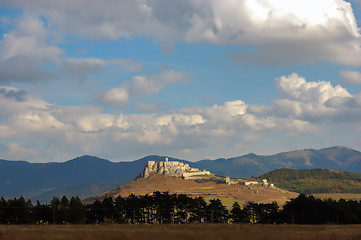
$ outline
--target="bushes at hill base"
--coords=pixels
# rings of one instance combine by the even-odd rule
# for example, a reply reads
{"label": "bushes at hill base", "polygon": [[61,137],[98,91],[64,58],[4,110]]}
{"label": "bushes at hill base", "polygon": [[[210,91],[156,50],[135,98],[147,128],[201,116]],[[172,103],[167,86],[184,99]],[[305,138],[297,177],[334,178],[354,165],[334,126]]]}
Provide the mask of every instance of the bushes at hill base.
{"label": "bushes at hill base", "polygon": [[229,212],[219,199],[213,199],[208,203],[201,197],[192,198],[182,194],[173,194],[156,192],[152,195],[137,196],[131,195],[126,198],[118,197],[114,199],[108,197],[102,200],[97,200],[89,204],[82,203],[78,197],[72,197],[70,201],[64,196],[60,199],[55,196],[49,204],[42,204],[38,202],[34,206],[30,200],[26,201],[23,197],[6,200],[1,197],[0,202],[0,224],[114,224],[155,224],[170,223],[179,224],[202,223],[237,223],[262,224],[361,224],[361,202],[341,199],[337,201],[329,199],[323,200],[302,194],[288,201],[281,211],[276,203],[248,203],[242,208],[236,201]]}
{"label": "bushes at hill base", "polygon": [[345,171],[346,172],[337,171],[326,169],[306,169],[302,170],[286,169],[278,169],[267,173],[260,176],[260,178],[265,178],[280,188],[299,193],[309,194],[318,193],[361,193],[361,174],[349,172]]}

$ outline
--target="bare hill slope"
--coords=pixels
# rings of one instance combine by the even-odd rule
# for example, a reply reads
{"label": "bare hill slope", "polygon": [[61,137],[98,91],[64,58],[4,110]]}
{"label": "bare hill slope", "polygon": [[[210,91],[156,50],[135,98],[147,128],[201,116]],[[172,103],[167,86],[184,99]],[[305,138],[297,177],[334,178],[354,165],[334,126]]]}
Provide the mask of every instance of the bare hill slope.
{"label": "bare hill slope", "polygon": [[223,199],[228,199],[244,203],[250,201],[260,203],[269,203],[275,201],[280,205],[282,205],[290,199],[298,196],[299,194],[275,188],[273,189],[269,188],[265,188],[260,185],[248,186],[240,185],[238,184],[226,186],[225,184],[218,184],[214,182],[210,182],[198,183],[193,180],[185,180],[181,178],[160,175],[154,174],[147,178],[138,178],[124,185],[99,195],[94,198],[88,200],[93,200],[97,198],[112,197],[114,198],[118,196],[126,197],[131,194],[140,195],[151,194],[156,191],[181,194],[186,194],[191,197],[196,197],[200,196],[206,199],[214,199],[218,198]]}

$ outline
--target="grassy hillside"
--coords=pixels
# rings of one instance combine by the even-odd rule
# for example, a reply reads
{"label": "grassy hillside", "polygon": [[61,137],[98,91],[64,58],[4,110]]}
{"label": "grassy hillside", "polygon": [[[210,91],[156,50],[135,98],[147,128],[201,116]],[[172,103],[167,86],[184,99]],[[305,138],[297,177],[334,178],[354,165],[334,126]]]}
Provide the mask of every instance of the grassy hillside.
{"label": "grassy hillside", "polygon": [[302,170],[286,169],[278,169],[267,173],[260,176],[260,178],[265,178],[274,183],[277,187],[300,193],[310,194],[317,193],[361,193],[361,174],[349,172],[343,171],[345,172],[331,170],[327,169],[306,169]]}

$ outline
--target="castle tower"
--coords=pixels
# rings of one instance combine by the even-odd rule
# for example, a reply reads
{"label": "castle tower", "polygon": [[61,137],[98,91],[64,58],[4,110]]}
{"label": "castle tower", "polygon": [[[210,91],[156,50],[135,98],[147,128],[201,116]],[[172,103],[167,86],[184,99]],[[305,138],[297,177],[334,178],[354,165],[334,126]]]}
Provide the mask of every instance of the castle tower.
{"label": "castle tower", "polygon": [[165,157],[165,162],[168,163],[168,157]]}
{"label": "castle tower", "polygon": [[230,179],[227,175],[225,179],[226,185],[230,185],[231,183],[230,184]]}

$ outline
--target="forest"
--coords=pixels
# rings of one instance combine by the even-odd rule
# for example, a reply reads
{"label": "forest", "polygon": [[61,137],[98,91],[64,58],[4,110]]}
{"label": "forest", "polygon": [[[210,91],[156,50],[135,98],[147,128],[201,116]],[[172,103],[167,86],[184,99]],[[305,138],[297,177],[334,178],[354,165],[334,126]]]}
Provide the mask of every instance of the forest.
{"label": "forest", "polygon": [[337,201],[329,199],[323,200],[302,194],[286,203],[281,210],[276,203],[246,203],[242,208],[236,201],[229,211],[218,198],[208,202],[201,197],[193,198],[183,194],[174,194],[156,192],[152,195],[136,196],[131,194],[128,198],[119,197],[113,199],[109,197],[89,203],[83,203],[79,197],[73,197],[69,200],[65,195],[61,199],[55,197],[47,204],[38,202],[34,205],[30,200],[26,201],[24,197],[5,200],[4,198],[0,198],[0,224],[160,224],[165,223],[180,224],[203,223],[235,223],[258,224],[361,224],[361,202],[341,199]]}
{"label": "forest", "polygon": [[278,187],[291,191],[299,193],[309,194],[318,193],[361,193],[361,174],[350,172],[344,171],[344,172],[326,169],[304,169],[300,170],[288,169],[278,169],[259,176],[261,179],[265,178],[276,185]]}

